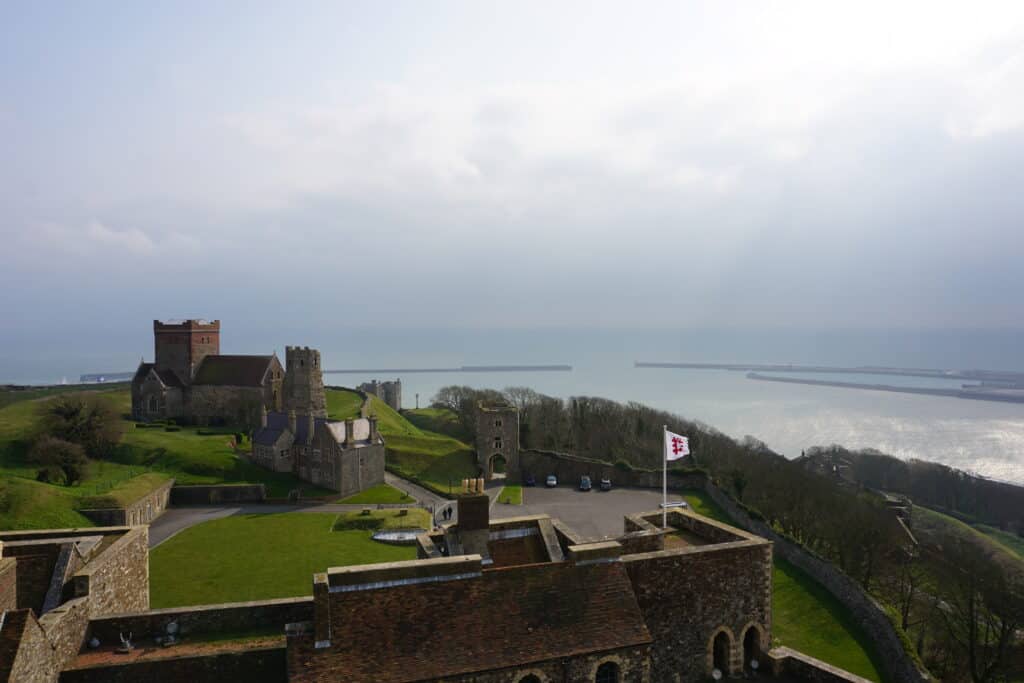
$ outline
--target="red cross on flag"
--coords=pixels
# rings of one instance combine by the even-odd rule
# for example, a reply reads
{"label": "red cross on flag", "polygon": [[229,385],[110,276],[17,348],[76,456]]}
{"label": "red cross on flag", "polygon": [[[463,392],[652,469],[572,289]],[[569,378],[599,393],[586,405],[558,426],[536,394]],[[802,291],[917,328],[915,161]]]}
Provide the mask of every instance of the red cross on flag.
{"label": "red cross on flag", "polygon": [[666,430],[665,433],[665,456],[667,461],[671,461],[679,459],[690,454],[688,438]]}

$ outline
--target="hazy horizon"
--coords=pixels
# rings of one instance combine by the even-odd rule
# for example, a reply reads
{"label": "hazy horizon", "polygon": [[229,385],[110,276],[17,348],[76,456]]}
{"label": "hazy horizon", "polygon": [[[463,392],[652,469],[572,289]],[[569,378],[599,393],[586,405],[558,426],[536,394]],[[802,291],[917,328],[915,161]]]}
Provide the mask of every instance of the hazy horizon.
{"label": "hazy horizon", "polygon": [[605,327],[1021,330],[1024,243],[1020,161],[1024,153],[1024,4],[956,4],[646,3],[627,10],[615,3],[292,4],[226,3],[10,4],[0,10],[0,126],[6,164],[0,165],[0,318],[0,346],[7,354],[48,347],[63,334],[69,347],[105,332],[143,336],[150,319],[202,315],[224,319],[242,334],[277,328],[300,340],[346,329]]}

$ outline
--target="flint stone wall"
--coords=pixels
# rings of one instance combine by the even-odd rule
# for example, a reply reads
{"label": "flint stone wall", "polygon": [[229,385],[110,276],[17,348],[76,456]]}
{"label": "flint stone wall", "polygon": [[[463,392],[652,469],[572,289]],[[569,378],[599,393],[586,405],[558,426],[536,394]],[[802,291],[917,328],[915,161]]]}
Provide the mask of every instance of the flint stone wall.
{"label": "flint stone wall", "polygon": [[229,485],[206,485],[174,486],[170,491],[170,504],[175,505],[212,505],[225,503],[263,502],[267,497],[264,484]]}
{"label": "flint stone wall", "polygon": [[286,683],[287,677],[285,648],[281,646],[205,655],[141,661],[65,671],[60,676],[61,683],[136,683],[146,681],[150,683],[213,682],[245,681],[249,683]]}
{"label": "flint stone wall", "polygon": [[137,639],[164,632],[170,622],[177,622],[180,635],[241,631],[265,627],[279,627],[284,635],[284,624],[311,620],[313,613],[313,601],[311,597],[296,598],[166,609],[112,615],[92,620],[89,625],[90,637],[96,636],[102,643],[117,643],[119,632],[132,632]]}
{"label": "flint stone wall", "polygon": [[13,610],[17,608],[17,564],[15,559],[0,557],[0,613],[9,610]]}
{"label": "flint stone wall", "polygon": [[773,542],[776,553],[808,574],[849,610],[855,620],[872,643],[886,679],[905,682],[930,680],[928,676],[919,670],[906,652],[894,626],[880,605],[855,581],[834,565],[777,533],[764,522],[753,518],[728,495],[708,481],[705,491],[739,525],[749,531]]}
{"label": "flint stone wall", "polygon": [[97,616],[149,609],[148,526],[141,526],[132,528],[72,577],[75,597],[89,596],[89,616]]}

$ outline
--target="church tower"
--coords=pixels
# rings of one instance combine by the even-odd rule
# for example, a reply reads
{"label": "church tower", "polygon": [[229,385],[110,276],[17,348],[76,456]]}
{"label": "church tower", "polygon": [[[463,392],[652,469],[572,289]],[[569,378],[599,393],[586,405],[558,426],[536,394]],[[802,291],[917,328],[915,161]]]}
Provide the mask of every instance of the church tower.
{"label": "church tower", "polygon": [[287,412],[293,410],[298,414],[327,418],[326,401],[319,351],[308,347],[295,347],[287,346],[286,351],[286,363],[283,387],[283,410]]}

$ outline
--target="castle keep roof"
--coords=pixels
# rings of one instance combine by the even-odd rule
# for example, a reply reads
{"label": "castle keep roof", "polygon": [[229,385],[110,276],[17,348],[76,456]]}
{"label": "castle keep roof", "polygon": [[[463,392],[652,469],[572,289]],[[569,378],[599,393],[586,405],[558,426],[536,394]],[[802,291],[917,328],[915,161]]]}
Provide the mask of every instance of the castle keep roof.
{"label": "castle keep roof", "polygon": [[624,567],[619,562],[581,566],[559,563],[490,570],[473,577],[430,582],[416,582],[383,588],[336,587],[332,579],[330,596],[330,647],[314,651],[311,639],[290,657],[290,681],[305,681],[352,680],[367,683],[394,683],[431,680],[646,644],[652,642]]}
{"label": "castle keep roof", "polygon": [[264,378],[273,358],[271,355],[212,355],[204,357],[196,372],[193,385],[250,386],[261,386]]}

